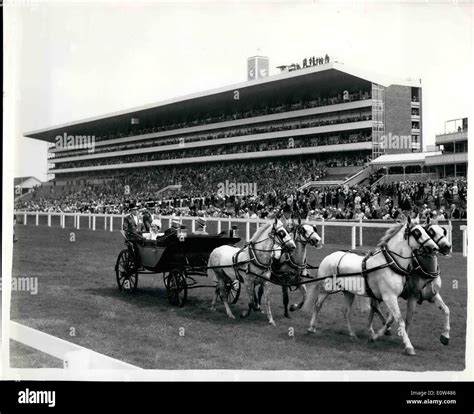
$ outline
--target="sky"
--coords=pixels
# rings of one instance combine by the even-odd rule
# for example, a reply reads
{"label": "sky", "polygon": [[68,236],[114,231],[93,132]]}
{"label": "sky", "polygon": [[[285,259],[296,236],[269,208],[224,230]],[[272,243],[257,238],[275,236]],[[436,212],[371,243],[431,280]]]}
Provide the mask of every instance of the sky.
{"label": "sky", "polygon": [[282,2],[135,2],[49,2],[33,3],[27,0],[17,0],[18,4],[6,6],[7,53],[5,94],[12,104],[11,119],[12,127],[3,140],[14,140],[14,176],[33,176],[46,181],[47,145],[22,136],[26,132],[80,119],[245,81],[247,58],[258,53],[270,57],[270,75],[280,72],[275,66],[299,61],[308,56],[329,55],[344,63],[399,78],[421,78],[423,90],[423,124],[425,145],[434,144],[435,134],[444,132],[444,120],[468,116],[472,110],[473,36],[474,4],[458,2],[438,3],[422,2],[404,3]]}

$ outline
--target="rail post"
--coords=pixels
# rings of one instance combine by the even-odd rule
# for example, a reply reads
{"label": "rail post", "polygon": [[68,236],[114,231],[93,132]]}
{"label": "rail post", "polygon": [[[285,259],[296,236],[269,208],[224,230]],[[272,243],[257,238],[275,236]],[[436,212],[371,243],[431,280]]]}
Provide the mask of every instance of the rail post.
{"label": "rail post", "polygon": [[39,215],[37,212],[36,217],[36,226],[39,226]]}
{"label": "rail post", "polygon": [[119,228],[123,229],[124,221],[124,217],[122,214],[121,219],[121,227]]}
{"label": "rail post", "polygon": [[113,230],[113,215],[111,215],[110,218],[110,232],[114,231]]}
{"label": "rail post", "polygon": [[47,219],[47,223],[48,227],[51,227],[51,213],[48,213]]}
{"label": "rail post", "polygon": [[88,225],[89,230],[91,227],[91,213],[89,210]]}
{"label": "rail post", "polygon": [[61,213],[61,223],[63,230],[65,227],[65,214],[63,213]]}
{"label": "rail post", "polygon": [[76,222],[77,225],[77,229],[80,229],[80,215],[78,214],[75,216],[77,217]]}
{"label": "rail post", "polygon": [[27,225],[27,214],[25,211],[24,216],[24,225]]}
{"label": "rail post", "polygon": [[356,226],[354,223],[351,228],[351,249],[356,249]]}
{"label": "rail post", "polygon": [[461,232],[462,231],[463,249],[463,257],[467,257],[467,244],[468,240],[467,235],[467,225],[461,225],[460,228]]}
{"label": "rail post", "polygon": [[452,245],[452,223],[450,219],[448,222],[448,240]]}
{"label": "rail post", "polygon": [[96,216],[94,215],[92,219],[92,230],[95,231],[96,229]]}
{"label": "rail post", "polygon": [[104,213],[103,218],[104,216],[104,230],[107,230],[107,217]]}
{"label": "rail post", "polygon": [[322,219],[321,236],[322,244],[325,244],[325,220],[323,217]]}
{"label": "rail post", "polygon": [[250,223],[248,220],[246,223],[246,240],[247,242],[250,241]]}
{"label": "rail post", "polygon": [[195,230],[195,221],[194,217],[191,221],[191,230],[194,234]]}
{"label": "rail post", "polygon": [[359,221],[360,225],[359,226],[359,246],[362,246],[363,244],[363,233],[362,220],[362,216]]}
{"label": "rail post", "polygon": [[218,217],[217,219],[217,233],[219,234],[221,231],[221,221]]}

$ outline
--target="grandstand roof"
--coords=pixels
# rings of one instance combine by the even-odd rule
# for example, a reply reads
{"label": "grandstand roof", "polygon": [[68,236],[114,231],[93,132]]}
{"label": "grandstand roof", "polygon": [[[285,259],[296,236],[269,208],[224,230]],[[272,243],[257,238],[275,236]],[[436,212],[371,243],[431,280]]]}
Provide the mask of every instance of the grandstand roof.
{"label": "grandstand roof", "polygon": [[[101,134],[111,131],[131,128],[131,118],[140,118],[140,127],[147,127],[147,121],[152,122],[158,119],[163,120],[181,120],[198,115],[205,116],[210,113],[228,109],[232,111],[243,111],[268,103],[284,103],[289,98],[308,97],[309,93],[316,96],[320,93],[332,93],[336,95],[345,89],[358,90],[372,81],[386,87],[392,84],[421,87],[419,81],[394,79],[389,77],[359,69],[337,62],[331,62],[326,64],[279,74],[251,81],[244,82],[206,91],[199,92],[188,95],[102,115],[70,122],[24,133],[23,136],[53,142],[55,137],[64,133],[75,135]],[[234,99],[234,93],[238,89],[240,96],[238,100]]]}
{"label": "grandstand roof", "polygon": [[379,157],[369,163],[372,165],[391,165],[395,164],[399,165],[403,164],[424,163],[426,157],[436,155],[440,155],[442,151],[438,151],[434,152],[422,152],[408,153],[390,154],[386,154]]}
{"label": "grandstand roof", "polygon": [[42,182],[35,177],[33,176],[27,176],[25,177],[15,177],[14,180],[14,185],[18,185],[30,179],[32,179],[38,181],[40,183]]}

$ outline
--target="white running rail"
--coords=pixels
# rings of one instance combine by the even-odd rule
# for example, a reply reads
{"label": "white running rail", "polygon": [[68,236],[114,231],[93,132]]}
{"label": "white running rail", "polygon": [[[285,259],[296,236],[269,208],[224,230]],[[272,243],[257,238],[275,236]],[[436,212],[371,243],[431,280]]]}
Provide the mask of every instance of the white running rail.
{"label": "white running rail", "polygon": [[47,354],[63,361],[64,368],[70,370],[76,371],[96,369],[97,370],[141,370],[141,368],[107,356],[83,347],[18,323],[10,320],[9,332],[10,330],[10,338],[16,341]]}

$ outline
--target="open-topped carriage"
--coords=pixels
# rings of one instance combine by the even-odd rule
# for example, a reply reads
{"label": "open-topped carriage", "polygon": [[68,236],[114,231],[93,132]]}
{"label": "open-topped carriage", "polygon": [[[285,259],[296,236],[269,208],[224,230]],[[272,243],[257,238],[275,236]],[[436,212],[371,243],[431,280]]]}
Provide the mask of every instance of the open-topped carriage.
{"label": "open-topped carriage", "polygon": [[[148,240],[136,234],[129,235],[122,231],[125,241],[126,248],[119,252],[115,267],[116,278],[119,290],[123,291],[136,292],[139,274],[151,274],[162,273],[169,302],[176,306],[184,306],[187,299],[187,289],[202,287],[215,287],[208,285],[199,285],[195,276],[207,276],[207,263],[211,252],[217,247],[224,245],[233,245],[239,242],[240,238],[230,237],[226,234],[212,235],[204,235],[180,233],[166,234],[156,240]],[[226,295],[229,302],[234,303],[238,300],[240,293],[240,282],[231,280],[226,287]]]}

